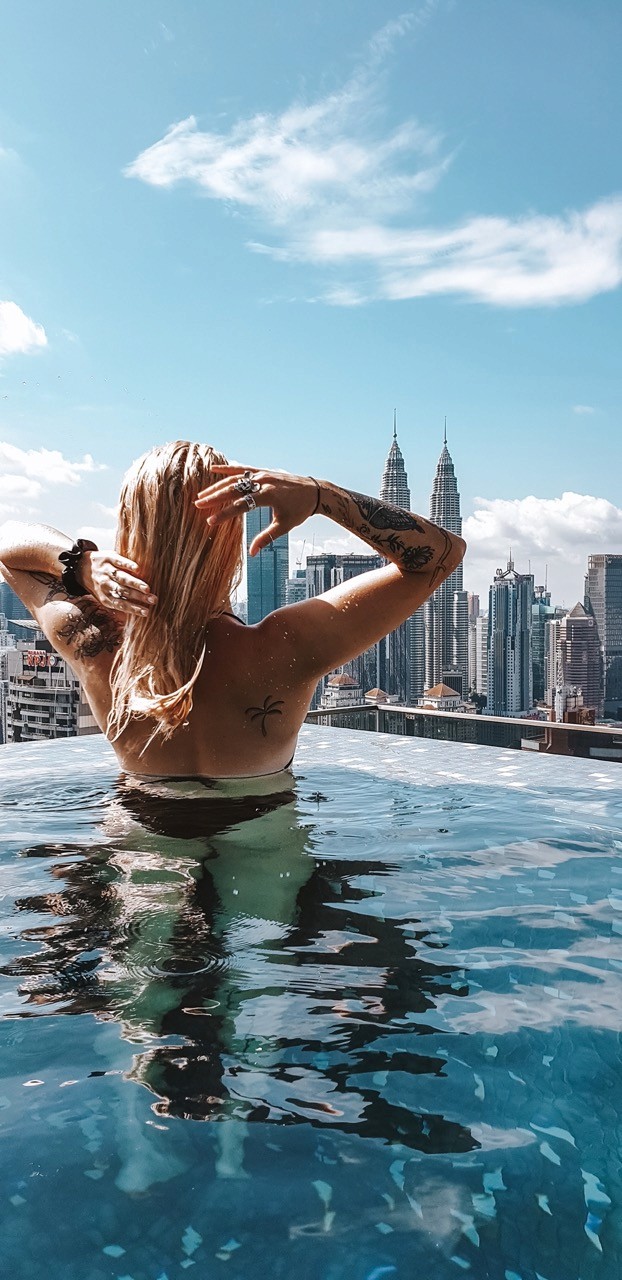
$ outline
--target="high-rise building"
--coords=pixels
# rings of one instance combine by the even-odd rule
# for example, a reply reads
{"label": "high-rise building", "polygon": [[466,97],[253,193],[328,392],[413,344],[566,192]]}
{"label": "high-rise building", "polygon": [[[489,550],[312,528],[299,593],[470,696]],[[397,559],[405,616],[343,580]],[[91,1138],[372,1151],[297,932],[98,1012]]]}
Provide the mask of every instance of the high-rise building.
{"label": "high-rise building", "polygon": [[33,620],[30,612],[6,581],[0,580],[0,613],[6,616],[6,629],[13,635],[17,637],[23,634],[19,626],[19,622],[25,620]]}
{"label": "high-rise building", "polygon": [[488,615],[480,611],[479,595],[468,593],[468,693],[476,693],[480,695],[485,695],[487,691],[487,639]]}
{"label": "high-rise building", "polygon": [[10,677],[16,673],[20,664],[20,660],[15,640],[12,646],[4,645],[0,648],[0,743],[5,744],[7,740],[7,705],[9,682]]}
{"label": "high-rise building", "polygon": [[545,653],[545,633],[546,623],[552,618],[556,616],[554,608],[551,604],[551,595],[545,586],[540,585],[535,588],[532,610],[532,658],[533,680],[533,698],[536,703],[544,699],[545,691],[544,657]]}
{"label": "high-rise building", "polygon": [[479,692],[476,685],[477,673],[477,620],[480,615],[480,604],[479,595],[472,593],[468,593],[468,619],[467,682],[469,692]]}
{"label": "high-rise building", "polygon": [[559,663],[558,674],[560,685],[575,687],[581,689],[584,707],[594,709],[597,715],[602,715],[603,697],[603,677],[602,658],[597,628],[594,617],[588,614],[579,602],[575,607],[561,619],[558,634]]}
{"label": "high-rise building", "polygon": [[[442,681],[455,688],[456,673],[462,673],[462,682],[465,693],[468,680],[468,609],[466,597],[454,603],[454,593],[463,593],[463,567],[461,563],[425,603],[425,685],[430,688]],[[462,536],[462,525],[459,495],[453,462],[447,447],[446,430],[443,447],[437,466],[430,503],[430,519],[451,533]]]}
{"label": "high-rise building", "polygon": [[403,456],[397,440],[396,416],[394,412],[393,439],[385,462],[379,496],[381,500],[410,511],[410,491]]}
{"label": "high-rise building", "polygon": [[38,633],[33,633],[32,640],[17,642],[17,662],[13,662],[9,676],[6,700],[6,742],[23,742],[76,736],[78,729],[78,706],[80,698],[80,682],[66,660],[54,652],[50,643]]}
{"label": "high-rise building", "polygon": [[306,570],[302,568],[297,568],[293,574],[287,578],[286,585],[286,596],[285,603],[288,604],[298,603],[306,598]]}
{"label": "high-rise building", "polygon": [[[381,567],[382,558],[371,551],[366,555],[345,555],[326,553],[308,556],[306,564],[306,597],[314,597],[361,574]],[[354,680],[363,692],[377,687],[385,689],[386,659],[384,645],[382,640],[342,667],[342,671]],[[315,692],[312,707],[317,706],[328,677],[323,677]]]}
{"label": "high-rise building", "polygon": [[511,557],[506,570],[498,569],[489,594],[488,658],[488,685],[486,710],[488,714],[508,716],[526,714],[531,709],[533,702],[531,633],[532,629],[532,606],[534,591],[533,575],[516,573]]}
{"label": "high-rise building", "polygon": [[[423,607],[386,637],[384,644],[386,655],[386,680],[385,689],[402,703],[414,704],[424,688],[424,618]],[[403,456],[397,440],[396,417],[394,412],[393,439],[385,462],[379,496],[381,501],[411,511],[411,496]]]}
{"label": "high-rise building", "polygon": [[289,569],[289,542],[287,534],[281,535],[252,558],[248,553],[248,549],[256,536],[272,523],[272,511],[269,507],[257,506],[246,514],[247,578],[247,588],[248,604],[247,615],[249,624],[258,623],[269,614],[286,603],[286,587]]}
{"label": "high-rise building", "polygon": [[594,617],[598,631],[603,663],[604,685],[604,717],[622,718],[622,554],[597,554],[589,556],[585,602],[586,612]]}
{"label": "high-rise building", "polygon": [[544,623],[544,701],[549,707],[553,707],[555,688],[559,686],[561,678],[559,666],[560,655],[559,646],[559,640],[561,621],[561,617],[551,617]]}

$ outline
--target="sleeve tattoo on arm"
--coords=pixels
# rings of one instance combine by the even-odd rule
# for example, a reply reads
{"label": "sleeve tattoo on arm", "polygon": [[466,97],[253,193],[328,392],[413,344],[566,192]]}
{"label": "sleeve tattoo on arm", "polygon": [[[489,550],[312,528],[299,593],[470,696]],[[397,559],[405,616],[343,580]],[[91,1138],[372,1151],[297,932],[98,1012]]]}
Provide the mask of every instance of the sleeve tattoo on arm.
{"label": "sleeve tattoo on arm", "polygon": [[73,648],[77,658],[94,658],[104,651],[113,652],[120,644],[122,633],[122,627],[112,616],[90,596],[80,596],[78,604],[69,596],[60,578],[51,574],[31,571],[30,576],[37,581],[48,588],[45,598],[45,604],[54,600],[66,602],[71,605],[71,613],[57,632],[60,639]]}
{"label": "sleeve tattoo on arm", "polygon": [[[350,527],[377,547],[380,554],[388,554],[408,573],[420,571],[435,557],[430,545],[407,545],[399,533],[415,532],[425,534],[424,526],[408,511],[380,501],[354,491],[344,491],[345,496],[339,493],[334,494],[340,521]],[[354,503],[362,519],[358,526],[352,524],[348,516],[347,497]],[[445,546],[435,573],[435,577],[441,572],[450,548],[450,539],[445,535]],[[323,503],[322,510],[327,515],[331,514],[330,504]]]}
{"label": "sleeve tattoo on arm", "polygon": [[347,491],[350,498],[354,501],[366,523],[374,530],[412,530],[423,534],[424,528],[409,511],[380,501],[354,491]]}

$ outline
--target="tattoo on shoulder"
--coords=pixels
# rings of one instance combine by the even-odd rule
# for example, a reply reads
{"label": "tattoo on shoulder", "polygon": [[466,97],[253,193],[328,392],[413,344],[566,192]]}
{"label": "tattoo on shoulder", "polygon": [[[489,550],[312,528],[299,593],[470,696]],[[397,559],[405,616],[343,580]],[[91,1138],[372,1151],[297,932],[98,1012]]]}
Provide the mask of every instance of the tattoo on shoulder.
{"label": "tattoo on shoulder", "polygon": [[267,730],[266,726],[267,718],[272,715],[283,715],[281,708],[284,706],[284,700],[280,699],[274,699],[269,695],[265,698],[263,706],[254,706],[248,707],[245,711],[245,715],[250,716],[251,722],[255,721],[259,721],[263,738],[267,736]]}

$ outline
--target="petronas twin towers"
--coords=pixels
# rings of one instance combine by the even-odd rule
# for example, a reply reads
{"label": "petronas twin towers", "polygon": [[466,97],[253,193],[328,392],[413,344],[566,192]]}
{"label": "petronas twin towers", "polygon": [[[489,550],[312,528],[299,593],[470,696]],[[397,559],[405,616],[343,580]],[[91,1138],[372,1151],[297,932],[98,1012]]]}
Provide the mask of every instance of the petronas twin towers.
{"label": "petronas twin towers", "polygon": [[[461,563],[454,572],[410,619],[390,637],[394,691],[405,701],[412,702],[425,690],[443,681],[466,697],[468,689],[467,670],[468,646],[468,607],[467,592],[463,590],[463,569]],[[462,527],[459,495],[453,462],[448,449],[445,431],[443,446],[438,462],[430,502],[430,519],[444,527],[449,532],[461,535]],[[384,467],[380,495],[382,500],[410,510],[410,491],[403,456],[397,440],[396,421],[394,416],[393,438]]]}

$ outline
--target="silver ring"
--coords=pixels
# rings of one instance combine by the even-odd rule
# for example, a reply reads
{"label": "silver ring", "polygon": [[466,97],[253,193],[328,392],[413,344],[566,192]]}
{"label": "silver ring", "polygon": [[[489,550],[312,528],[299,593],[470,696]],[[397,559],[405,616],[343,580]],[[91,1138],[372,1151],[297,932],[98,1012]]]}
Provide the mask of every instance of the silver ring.
{"label": "silver ring", "polygon": [[241,479],[235,482],[233,488],[242,495],[250,494],[258,491],[260,487],[259,483],[251,478],[250,473],[246,473]]}
{"label": "silver ring", "polygon": [[111,594],[114,598],[119,599],[123,597],[123,592],[122,588],[118,582],[114,582],[110,589]]}
{"label": "silver ring", "polygon": [[257,504],[251,492],[244,495],[244,500],[249,511],[256,508]]}

